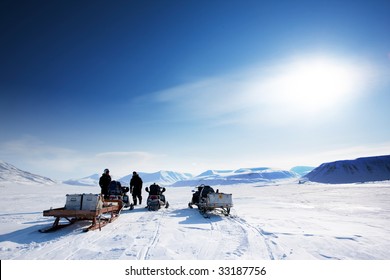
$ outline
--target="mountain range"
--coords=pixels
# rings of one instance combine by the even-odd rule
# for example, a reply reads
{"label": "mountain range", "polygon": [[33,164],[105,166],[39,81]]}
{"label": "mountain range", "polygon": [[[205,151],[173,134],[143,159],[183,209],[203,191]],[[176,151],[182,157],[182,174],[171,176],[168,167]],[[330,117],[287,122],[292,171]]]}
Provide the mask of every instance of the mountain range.
{"label": "mountain range", "polygon": [[[160,171],[152,173],[140,172],[138,173],[142,179],[145,185],[156,183],[165,186],[193,186],[201,184],[205,184],[214,185],[219,184],[224,185],[244,183],[260,182],[281,179],[294,178],[301,177],[297,172],[282,170],[265,167],[258,168],[242,168],[235,170],[208,170],[196,176],[188,173],[183,173],[172,171]],[[54,181],[48,178],[39,175],[35,175],[21,170],[10,164],[3,162],[0,175],[0,181],[40,183],[43,184],[53,183]],[[65,184],[84,186],[98,186],[99,179],[102,174],[93,174],[89,176],[77,179],[71,179],[61,182]],[[119,178],[113,179],[119,181],[124,185],[128,187],[132,174]]]}
{"label": "mountain range", "polygon": [[204,172],[197,176],[190,178],[186,180],[181,180],[174,183],[173,186],[196,186],[201,184],[216,185],[227,185],[245,183],[261,182],[282,179],[294,178],[297,177],[297,174],[290,171],[276,169],[264,167],[257,168],[243,168],[235,170],[208,170]]}
{"label": "mountain range", "polygon": [[[212,185],[219,184],[224,185],[242,183],[256,182],[299,177],[295,172],[280,170],[264,167],[262,168],[243,168],[235,170],[209,170],[204,172],[197,176],[187,173],[182,173],[171,171],[161,171],[153,173],[138,172],[139,176],[142,178],[144,185],[148,185],[154,183],[164,186],[170,185],[171,186],[190,186],[202,184],[208,184]],[[64,181],[65,184],[78,185],[89,185],[91,186],[98,185],[100,174],[93,174],[93,175],[79,179],[75,179]],[[130,174],[115,180],[120,181],[124,185],[128,185],[133,174]]]}
{"label": "mountain range", "polygon": [[[165,186],[196,186],[201,184],[216,185],[227,185],[244,183],[267,182],[275,180],[297,178],[301,178],[301,181],[308,181],[333,184],[351,183],[390,180],[390,154],[385,156],[365,157],[352,160],[343,160],[325,163],[315,168],[306,166],[297,166],[288,171],[279,169],[265,167],[247,168],[242,168],[234,170],[208,170],[196,176],[188,173],[183,173],[172,171],[162,171],[151,173],[139,172],[140,177],[142,178],[145,186],[155,183]],[[53,184],[56,182],[49,178],[18,169],[17,167],[0,160],[0,182],[13,182],[27,184]],[[94,174],[78,179],[72,179],[61,182],[70,185],[91,186],[98,186],[100,174]],[[132,174],[116,179],[128,187]]]}

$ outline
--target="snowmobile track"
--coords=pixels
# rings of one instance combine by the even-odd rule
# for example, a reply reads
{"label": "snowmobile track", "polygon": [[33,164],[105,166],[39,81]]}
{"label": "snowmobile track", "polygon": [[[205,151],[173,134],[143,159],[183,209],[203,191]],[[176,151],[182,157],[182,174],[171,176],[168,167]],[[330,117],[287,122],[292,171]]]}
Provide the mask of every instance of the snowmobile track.
{"label": "snowmobile track", "polygon": [[165,211],[158,211],[154,212],[149,212],[149,213],[153,214],[149,216],[153,216],[153,220],[158,220],[158,221],[151,237],[146,245],[138,252],[137,257],[138,260],[147,260],[150,258],[150,254],[151,250],[155,247],[159,239],[161,228],[161,224],[163,219],[165,215]]}
{"label": "snowmobile track", "polygon": [[251,232],[262,237],[263,242],[266,248],[268,256],[270,260],[275,260],[275,257],[272,251],[270,244],[269,237],[265,235],[263,230],[252,225],[242,218],[234,217],[230,217],[230,220],[242,227],[245,232],[249,235],[248,233]]}

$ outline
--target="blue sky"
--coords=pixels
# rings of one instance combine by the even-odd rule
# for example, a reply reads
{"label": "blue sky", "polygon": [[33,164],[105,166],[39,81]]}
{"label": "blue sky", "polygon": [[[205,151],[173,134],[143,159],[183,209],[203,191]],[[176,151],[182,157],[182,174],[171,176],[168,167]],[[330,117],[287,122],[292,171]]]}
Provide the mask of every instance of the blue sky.
{"label": "blue sky", "polygon": [[0,159],[23,169],[56,179],[66,179],[86,176],[110,168],[114,177],[128,174],[134,170],[148,172],[172,170],[197,174],[207,169],[229,169],[264,166],[288,169],[296,165],[317,166],[323,162],[390,153],[390,1],[330,1],[3,1],[0,5],[0,73],[1,113]]}

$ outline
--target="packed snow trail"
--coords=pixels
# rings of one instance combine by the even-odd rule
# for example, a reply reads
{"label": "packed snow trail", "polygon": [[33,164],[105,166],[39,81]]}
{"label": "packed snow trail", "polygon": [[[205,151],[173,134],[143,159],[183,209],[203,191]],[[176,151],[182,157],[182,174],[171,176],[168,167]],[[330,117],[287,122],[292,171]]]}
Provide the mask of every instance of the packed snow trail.
{"label": "packed snow trail", "polygon": [[140,249],[137,254],[137,259],[144,260],[150,259],[150,254],[156,246],[160,236],[161,225],[164,221],[164,217],[165,211],[161,210],[162,211],[150,212],[142,215],[136,222],[143,224],[140,232],[147,232],[147,235],[138,235],[136,239],[138,242],[142,239],[146,240],[139,245],[138,243],[133,245],[140,247]]}
{"label": "packed snow trail", "polygon": [[232,218],[211,214],[210,218],[206,219],[199,213],[197,209],[179,208],[173,207],[169,209],[164,209],[154,212],[147,212],[139,211],[131,214],[135,214],[135,221],[132,222],[134,230],[131,232],[135,237],[133,244],[129,244],[129,249],[132,253],[126,256],[133,256],[137,259],[176,259],[185,256],[186,259],[236,259],[244,257],[248,259],[267,259],[269,255],[261,253],[267,251],[264,245],[264,240],[260,234],[248,234],[252,230],[244,225],[246,224],[239,224]]}

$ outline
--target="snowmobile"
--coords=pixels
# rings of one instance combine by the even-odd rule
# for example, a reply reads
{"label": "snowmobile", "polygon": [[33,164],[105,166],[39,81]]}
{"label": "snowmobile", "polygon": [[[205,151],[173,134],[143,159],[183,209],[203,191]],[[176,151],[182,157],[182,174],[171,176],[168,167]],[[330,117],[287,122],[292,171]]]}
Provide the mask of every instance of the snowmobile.
{"label": "snowmobile", "polygon": [[217,210],[226,216],[230,215],[230,210],[233,205],[232,200],[232,194],[220,193],[218,188],[216,192],[212,187],[202,184],[196,188],[193,192],[194,192],[191,200],[188,204],[189,208],[193,208],[193,205],[196,205],[198,207],[199,211],[204,217],[209,218],[209,211]]}
{"label": "snowmobile", "polygon": [[161,187],[155,183],[148,188],[146,186],[145,191],[149,193],[147,200],[147,204],[146,208],[151,211],[155,211],[159,210],[162,206],[165,206],[165,208],[169,208],[169,204],[167,200],[166,202],[165,195],[162,194],[167,190],[165,188]]}
{"label": "snowmobile", "polygon": [[129,196],[126,194],[130,191],[129,187],[123,187],[119,181],[112,180],[114,181],[111,181],[108,187],[108,200],[121,200],[123,203],[123,207],[125,208],[129,208],[130,210],[134,209],[134,205],[130,202]]}

